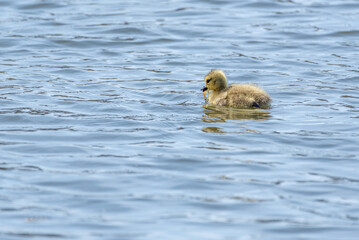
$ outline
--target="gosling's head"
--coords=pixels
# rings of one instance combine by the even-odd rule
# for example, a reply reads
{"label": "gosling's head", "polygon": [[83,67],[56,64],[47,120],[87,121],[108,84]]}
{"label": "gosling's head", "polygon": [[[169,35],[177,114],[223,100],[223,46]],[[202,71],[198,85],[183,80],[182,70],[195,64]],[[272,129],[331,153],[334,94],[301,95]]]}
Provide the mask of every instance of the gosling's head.
{"label": "gosling's head", "polygon": [[209,90],[218,91],[225,89],[227,86],[227,80],[225,75],[223,71],[219,70],[212,70],[212,71],[208,73],[205,77],[205,87],[203,88],[203,92],[205,92]]}

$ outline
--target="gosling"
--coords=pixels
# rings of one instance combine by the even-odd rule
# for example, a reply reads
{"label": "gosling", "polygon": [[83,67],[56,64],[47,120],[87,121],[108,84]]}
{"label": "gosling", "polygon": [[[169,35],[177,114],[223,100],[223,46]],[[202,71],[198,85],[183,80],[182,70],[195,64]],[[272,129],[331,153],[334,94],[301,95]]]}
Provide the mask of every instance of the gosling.
{"label": "gosling", "polygon": [[249,84],[233,84],[227,87],[227,79],[223,71],[219,70],[213,70],[205,76],[205,86],[202,90],[206,101],[206,91],[212,91],[209,93],[208,100],[209,104],[214,105],[231,107],[236,108],[270,108],[271,99],[269,95],[263,90],[255,85]]}

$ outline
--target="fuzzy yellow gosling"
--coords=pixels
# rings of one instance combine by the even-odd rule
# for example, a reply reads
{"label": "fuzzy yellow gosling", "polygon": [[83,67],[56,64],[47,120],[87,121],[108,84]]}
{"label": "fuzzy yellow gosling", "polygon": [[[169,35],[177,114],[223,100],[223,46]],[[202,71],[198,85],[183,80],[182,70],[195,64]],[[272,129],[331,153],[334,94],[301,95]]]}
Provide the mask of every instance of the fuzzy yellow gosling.
{"label": "fuzzy yellow gosling", "polygon": [[205,78],[205,86],[202,90],[206,100],[206,95],[207,91],[212,91],[209,93],[208,100],[209,104],[213,105],[233,107],[236,108],[269,108],[271,100],[270,96],[263,90],[256,85],[248,84],[233,84],[227,87],[227,79],[223,71],[219,70],[213,70],[207,74]]}

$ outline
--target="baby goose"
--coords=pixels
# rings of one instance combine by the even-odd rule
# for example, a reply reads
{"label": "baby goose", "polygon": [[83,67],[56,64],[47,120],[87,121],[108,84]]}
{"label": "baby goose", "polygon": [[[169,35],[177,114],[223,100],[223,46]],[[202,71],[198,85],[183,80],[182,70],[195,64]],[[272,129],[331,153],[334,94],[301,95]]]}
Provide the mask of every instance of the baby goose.
{"label": "baby goose", "polygon": [[205,78],[205,86],[202,90],[206,100],[206,95],[207,91],[211,91],[208,96],[208,100],[211,105],[215,105],[232,107],[237,108],[267,108],[270,106],[271,98],[265,91],[254,85],[248,84],[233,84],[228,87],[226,77],[223,71],[219,70],[213,70],[207,74]]}

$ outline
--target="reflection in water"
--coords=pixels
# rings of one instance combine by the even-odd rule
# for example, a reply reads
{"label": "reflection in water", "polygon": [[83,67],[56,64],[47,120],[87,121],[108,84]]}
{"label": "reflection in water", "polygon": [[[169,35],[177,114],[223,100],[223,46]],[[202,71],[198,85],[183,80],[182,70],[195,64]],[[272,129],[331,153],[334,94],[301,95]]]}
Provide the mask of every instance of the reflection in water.
{"label": "reflection in water", "polygon": [[[204,113],[202,120],[204,122],[214,123],[219,122],[224,122],[228,119],[233,120],[267,120],[270,116],[269,112],[261,109],[239,109],[220,106],[209,106],[205,105],[203,113]],[[212,126],[210,127],[206,127],[201,130],[205,132],[216,133],[227,133],[227,131],[223,131],[221,128]],[[249,129],[244,129],[244,132],[235,132],[238,133],[247,133],[249,132],[254,133],[258,131]]]}
{"label": "reflection in water", "polygon": [[265,120],[269,118],[271,114],[267,111],[259,109],[238,109],[220,106],[204,106],[204,112],[203,110],[204,115],[202,121],[207,122],[224,122],[228,119],[233,120]]}
{"label": "reflection in water", "polygon": [[216,133],[226,133],[219,128],[217,127],[206,127],[201,130],[205,132]]}

